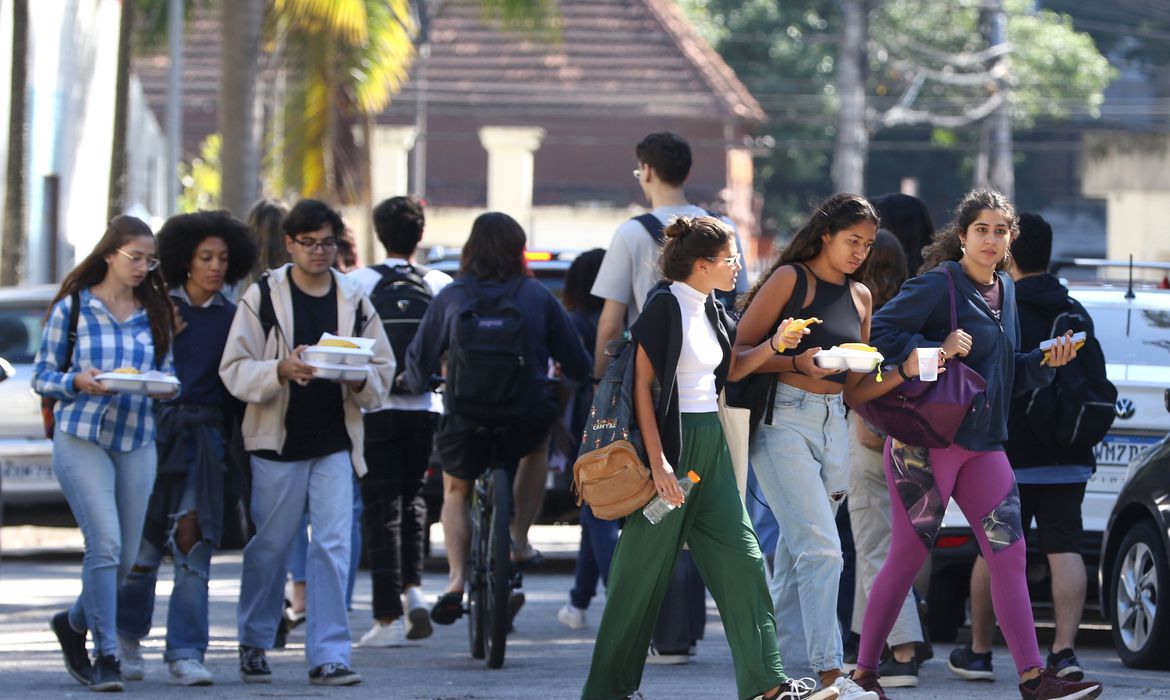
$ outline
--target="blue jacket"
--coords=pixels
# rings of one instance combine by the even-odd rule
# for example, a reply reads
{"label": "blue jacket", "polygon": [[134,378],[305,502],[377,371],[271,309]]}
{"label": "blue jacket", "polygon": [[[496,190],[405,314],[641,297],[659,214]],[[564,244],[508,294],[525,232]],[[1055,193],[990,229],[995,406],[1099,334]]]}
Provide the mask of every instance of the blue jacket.
{"label": "blue jacket", "polygon": [[[1001,319],[997,320],[983,298],[956,261],[943,262],[955,280],[958,327],[972,336],[972,351],[960,360],[987,380],[986,402],[977,401],[956,434],[955,443],[971,451],[1001,451],[1008,434],[1007,426],[1010,401],[1013,395],[1030,391],[1050,383],[1056,371],[1041,365],[1042,353],[1038,348],[1020,353],[1020,331],[1014,284],[1007,274],[998,273],[1003,289]],[[872,322],[870,342],[891,362],[902,363],[916,347],[939,347],[951,330],[948,284],[946,276],[937,268],[906,281],[898,294],[875,314]]]}

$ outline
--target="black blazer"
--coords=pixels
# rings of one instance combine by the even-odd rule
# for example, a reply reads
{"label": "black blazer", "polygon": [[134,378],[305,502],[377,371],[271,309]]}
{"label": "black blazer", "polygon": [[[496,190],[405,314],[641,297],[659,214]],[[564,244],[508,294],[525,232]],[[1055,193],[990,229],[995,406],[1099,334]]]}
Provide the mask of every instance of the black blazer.
{"label": "black blazer", "polygon": [[[632,339],[645,350],[654,370],[659,387],[656,409],[657,425],[665,457],[673,467],[678,465],[681,451],[681,416],[679,408],[676,373],[683,340],[681,310],[677,300],[669,289],[670,281],[663,281],[652,290],[640,315],[630,329]],[[705,304],[707,316],[716,332],[717,339],[723,351],[723,358],[715,370],[716,393],[721,392],[726,381],[736,330],[735,322],[710,293]]]}

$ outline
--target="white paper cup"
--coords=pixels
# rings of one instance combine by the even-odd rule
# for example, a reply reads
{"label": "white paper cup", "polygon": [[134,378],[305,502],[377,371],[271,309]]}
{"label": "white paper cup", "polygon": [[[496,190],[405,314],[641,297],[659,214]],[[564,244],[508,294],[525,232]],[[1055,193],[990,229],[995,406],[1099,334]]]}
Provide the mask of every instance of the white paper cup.
{"label": "white paper cup", "polygon": [[936,381],[938,374],[938,362],[941,348],[918,348],[917,353],[919,369],[919,378],[923,381]]}

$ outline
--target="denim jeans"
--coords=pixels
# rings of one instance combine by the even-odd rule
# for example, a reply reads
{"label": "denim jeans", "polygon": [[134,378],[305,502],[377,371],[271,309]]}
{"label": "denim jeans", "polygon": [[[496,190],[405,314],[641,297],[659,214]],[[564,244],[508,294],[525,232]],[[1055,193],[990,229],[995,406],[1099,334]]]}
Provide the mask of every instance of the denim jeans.
{"label": "denim jeans", "polygon": [[272,649],[282,610],[284,584],[290,551],[307,508],[312,537],[307,550],[306,581],[306,656],[311,668],[328,663],[350,664],[351,641],[345,599],[351,544],[353,497],[352,467],[348,452],[337,452],[320,458],[294,462],[281,462],[250,456],[253,477],[251,511],[257,532],[244,550],[238,613],[239,643],[245,646]]}
{"label": "denim jeans", "polygon": [[[363,506],[360,496],[360,483],[354,474],[354,482],[353,519],[352,517],[350,556],[345,600],[346,610],[352,609],[352,599],[356,577],[360,562],[363,543],[361,526]],[[307,558],[308,547],[311,537],[308,514],[306,512],[303,517],[289,557],[288,566],[289,575],[294,582],[301,583],[306,581]]]}
{"label": "denim jeans", "polygon": [[603,520],[594,516],[589,506],[585,503],[580,510],[581,541],[576,561],[574,586],[570,593],[570,600],[573,606],[582,609],[587,608],[596,591],[599,578],[608,586],[608,576],[613,553],[618,541],[620,520]]}
{"label": "denim jeans", "polygon": [[53,470],[85,539],[85,552],[82,565],[82,593],[69,609],[69,623],[75,630],[91,632],[95,651],[99,655],[117,656],[118,648],[116,635],[118,588],[132,567],[139,548],[145,516],[157,469],[157,450],[153,442],[128,452],[110,451],[93,442],[73,436],[58,428],[53,437]]}
{"label": "denim jeans", "polygon": [[[211,559],[214,549],[210,541],[198,540],[185,554],[175,545],[174,536],[177,519],[192,511],[195,505],[195,484],[188,474],[181,505],[172,517],[167,539],[173,562],[174,583],[167,610],[165,661],[170,662],[182,659],[194,659],[202,662],[209,642],[208,585]],[[150,633],[155,605],[155,593],[159,569],[164,552],[144,537],[135,563],[119,590],[118,603],[118,635],[140,641]]]}
{"label": "denim jeans", "polygon": [[757,478],[780,528],[769,586],[775,606],[780,651],[790,669],[807,653],[808,665],[816,672],[842,667],[842,636],[837,620],[838,588],[843,566],[841,544],[834,518],[849,485],[849,444],[844,402],[840,395],[816,394],[779,383],[774,404],[774,418],[772,426],[762,424],[752,445],[751,460]]}

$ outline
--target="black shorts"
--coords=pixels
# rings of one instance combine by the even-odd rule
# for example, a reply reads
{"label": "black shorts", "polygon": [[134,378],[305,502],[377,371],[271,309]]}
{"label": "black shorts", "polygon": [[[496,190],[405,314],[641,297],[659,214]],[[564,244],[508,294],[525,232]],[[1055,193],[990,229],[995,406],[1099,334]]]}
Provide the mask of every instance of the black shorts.
{"label": "black shorts", "polygon": [[1065,484],[1018,484],[1020,497],[1022,527],[1027,534],[1034,516],[1040,552],[1044,554],[1071,553],[1081,554],[1083,540],[1082,503],[1086,488],[1086,482]]}
{"label": "black shorts", "polygon": [[490,432],[458,416],[446,414],[440,417],[435,436],[435,446],[443,471],[457,478],[472,481],[494,465],[490,463],[493,458],[500,465],[514,471],[520,460],[543,444],[549,434],[553,421],[559,418],[558,405],[551,395],[547,400],[537,401],[527,415],[515,424]]}

